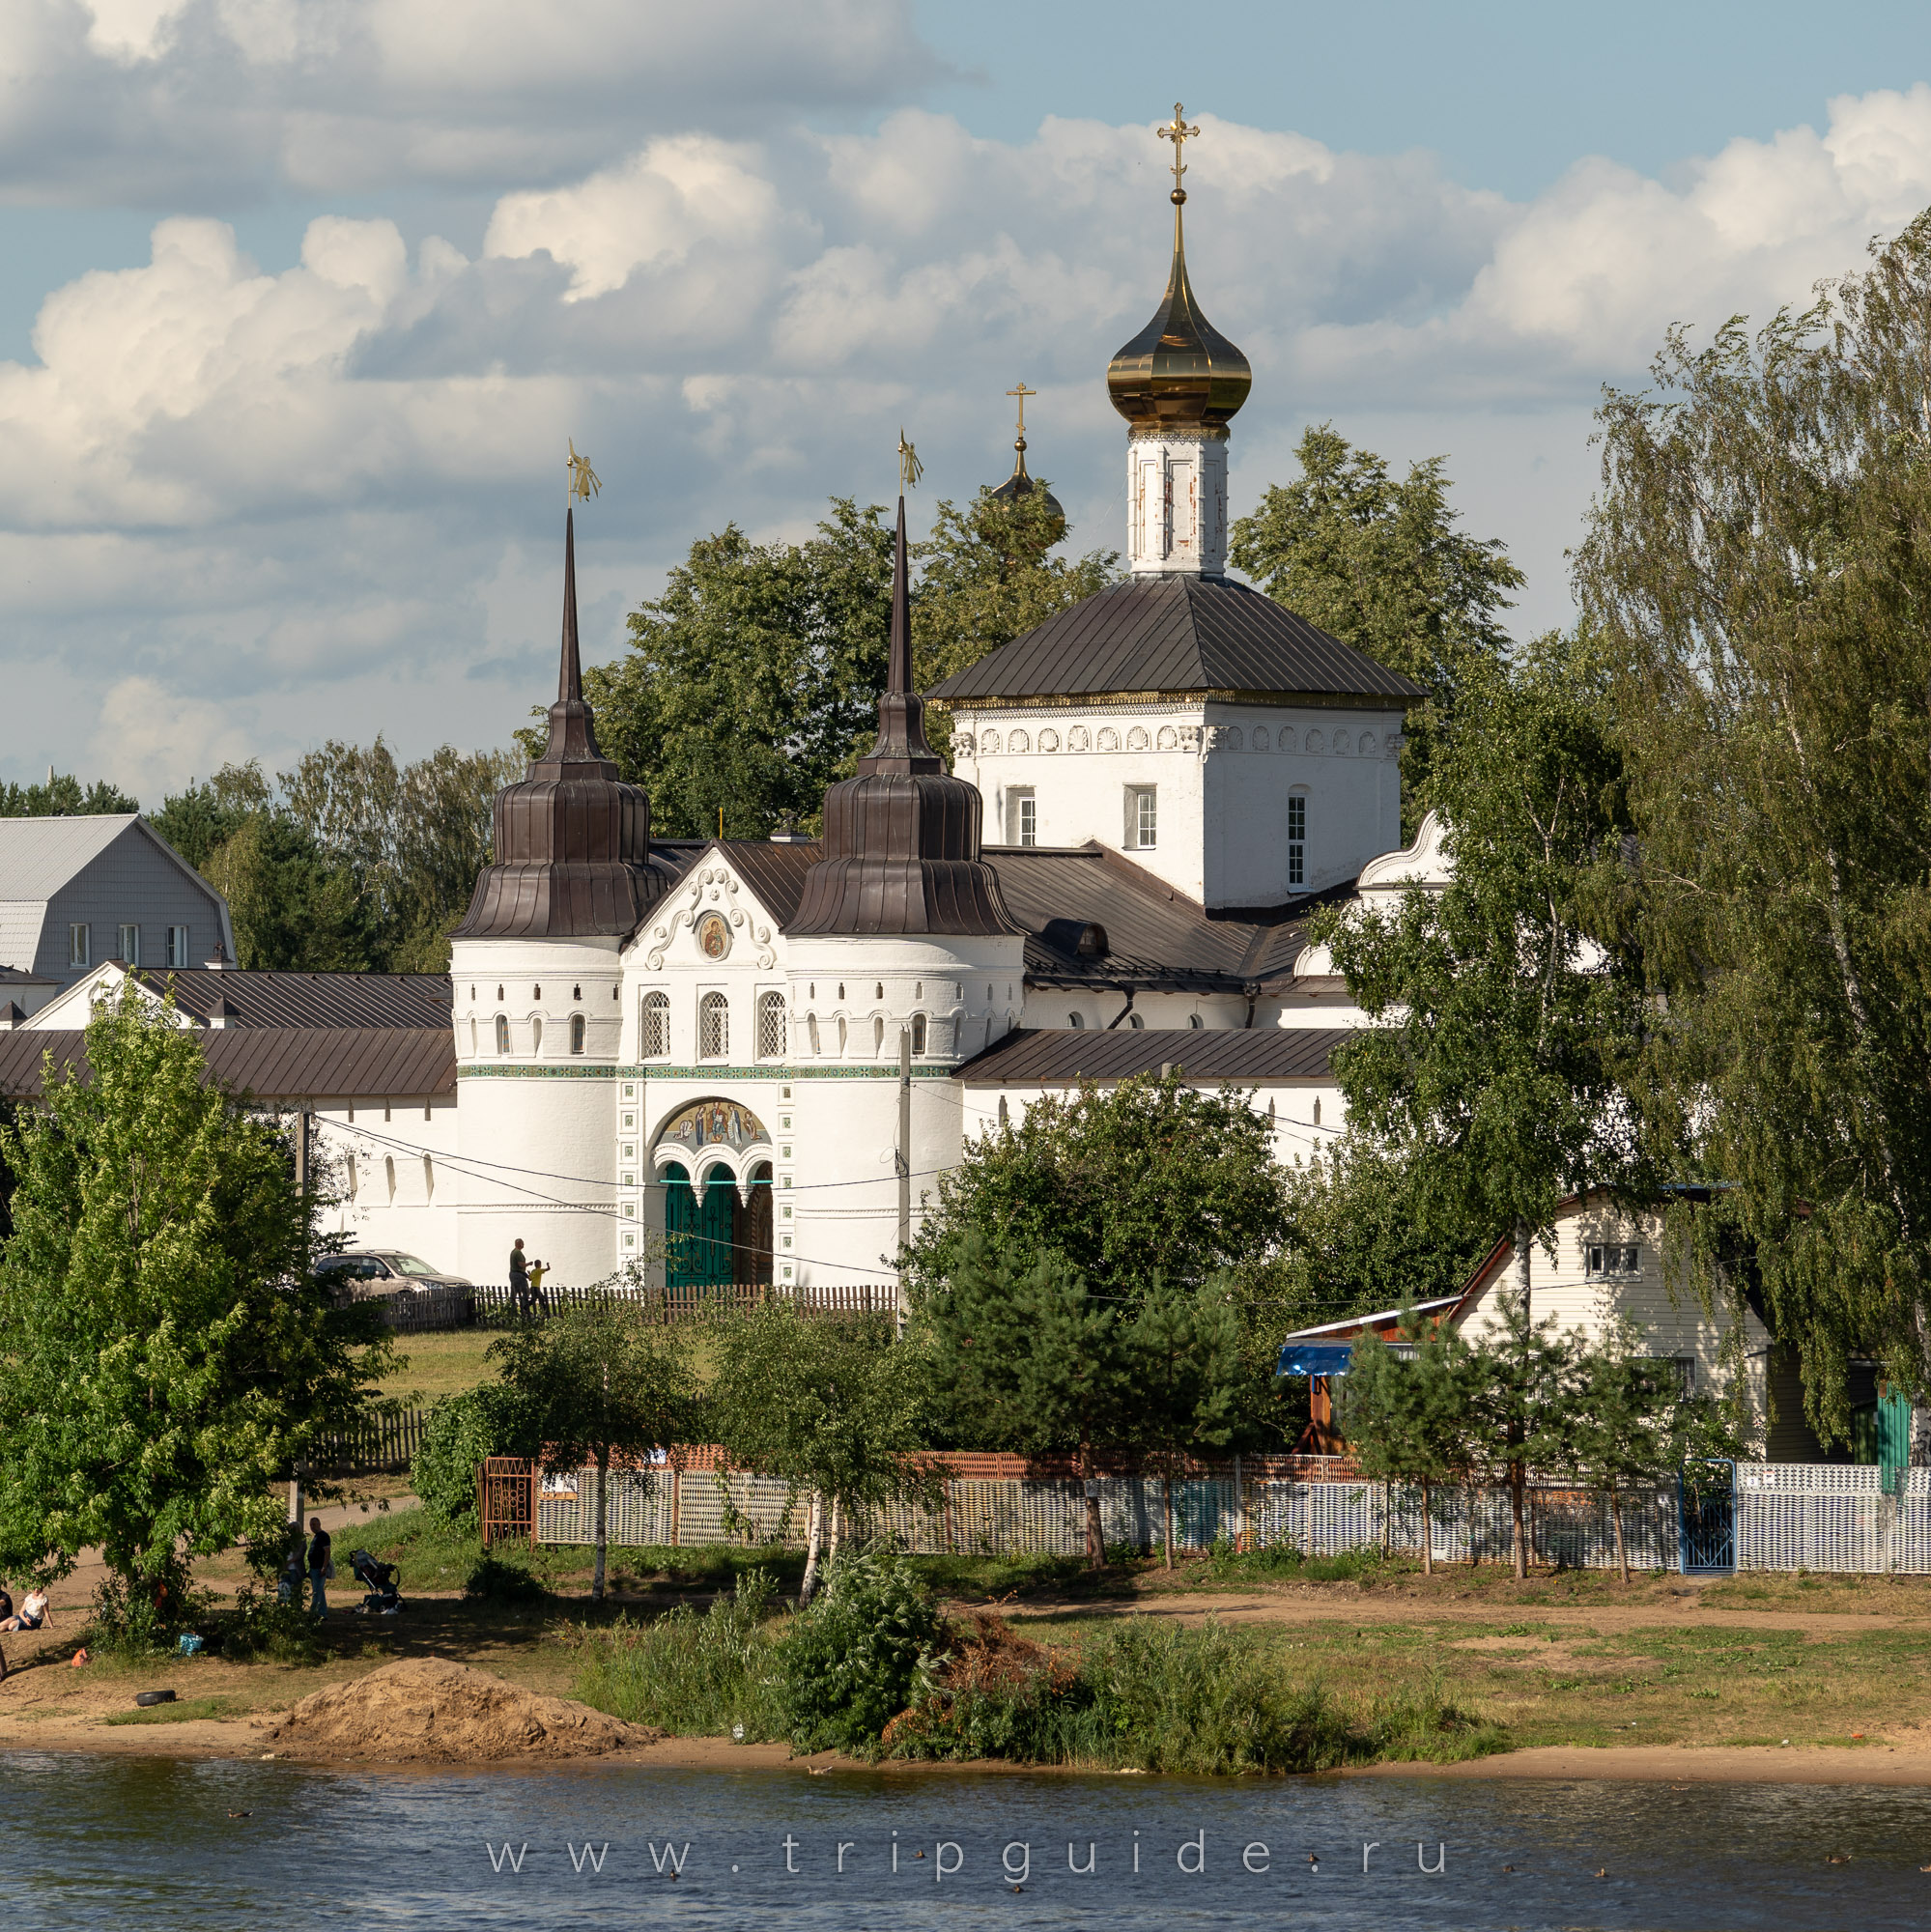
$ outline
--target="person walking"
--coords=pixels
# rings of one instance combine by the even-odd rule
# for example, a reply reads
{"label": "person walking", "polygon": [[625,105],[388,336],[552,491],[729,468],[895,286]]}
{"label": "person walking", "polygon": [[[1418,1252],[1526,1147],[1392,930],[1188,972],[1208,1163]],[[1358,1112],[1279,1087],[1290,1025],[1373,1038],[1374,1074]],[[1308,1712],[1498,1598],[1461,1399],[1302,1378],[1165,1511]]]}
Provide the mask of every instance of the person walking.
{"label": "person walking", "polygon": [[519,1319],[528,1321],[530,1312],[530,1286],[524,1240],[519,1236],[514,1242],[509,1259],[509,1282],[515,1312]]}
{"label": "person walking", "polygon": [[312,1533],[307,1554],[307,1567],[311,1589],[311,1608],[313,1619],[319,1622],[327,1617],[326,1582],[333,1577],[332,1553],[332,1540],[318,1517],[311,1517],[309,1526]]}

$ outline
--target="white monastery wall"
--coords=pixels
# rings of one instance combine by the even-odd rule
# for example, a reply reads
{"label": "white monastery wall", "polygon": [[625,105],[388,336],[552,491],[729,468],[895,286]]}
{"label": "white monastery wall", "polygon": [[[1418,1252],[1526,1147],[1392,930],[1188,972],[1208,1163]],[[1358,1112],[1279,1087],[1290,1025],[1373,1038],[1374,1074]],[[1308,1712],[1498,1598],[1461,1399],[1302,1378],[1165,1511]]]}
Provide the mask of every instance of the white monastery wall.
{"label": "white monastery wall", "polygon": [[[1208,702],[1116,703],[1091,706],[1027,705],[972,710],[953,738],[956,771],[980,790],[990,844],[1025,843],[1021,800],[1033,801],[1033,844],[1071,847],[1092,840],[1123,853],[1189,897],[1209,906],[1276,904],[1298,891],[1317,891],[1350,878],[1399,838],[1401,712],[1243,706]],[[1289,848],[1290,798],[1306,800],[1301,882],[1292,882]],[[1154,797],[1153,844],[1143,844],[1137,797],[1150,788]]]}
{"label": "white monastery wall", "polygon": [[[338,1195],[321,1219],[325,1231],[345,1236],[351,1247],[398,1247],[414,1254],[440,1269],[466,1272],[459,1259],[459,1205],[464,1190],[459,1167],[459,1107],[453,1094],[374,1102],[323,1098],[316,1100],[310,1151],[320,1178]],[[495,1281],[497,1274],[473,1277]]]}

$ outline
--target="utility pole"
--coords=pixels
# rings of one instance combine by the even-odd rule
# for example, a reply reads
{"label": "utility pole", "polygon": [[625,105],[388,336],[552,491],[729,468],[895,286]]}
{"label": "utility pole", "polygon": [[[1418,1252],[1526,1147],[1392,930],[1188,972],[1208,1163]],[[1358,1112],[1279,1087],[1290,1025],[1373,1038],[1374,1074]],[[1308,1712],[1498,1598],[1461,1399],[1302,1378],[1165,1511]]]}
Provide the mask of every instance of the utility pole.
{"label": "utility pole", "polygon": [[[909,1245],[911,1219],[911,1116],[912,1110],[911,1036],[909,1024],[901,1027],[899,1052],[898,1113],[896,1160],[897,1183],[897,1233],[900,1257]],[[906,1297],[903,1266],[901,1259],[898,1299],[900,1321],[904,1318]]]}

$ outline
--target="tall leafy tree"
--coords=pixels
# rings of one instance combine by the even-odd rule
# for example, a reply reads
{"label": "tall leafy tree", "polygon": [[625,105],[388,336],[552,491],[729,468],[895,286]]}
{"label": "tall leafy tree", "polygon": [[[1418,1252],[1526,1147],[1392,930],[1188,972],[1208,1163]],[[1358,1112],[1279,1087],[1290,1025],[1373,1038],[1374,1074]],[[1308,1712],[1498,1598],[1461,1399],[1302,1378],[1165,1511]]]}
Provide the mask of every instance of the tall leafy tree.
{"label": "tall leafy tree", "polygon": [[1287,1228],[1279,1169],[1273,1160],[1268,1126],[1238,1093],[1202,1093],[1177,1072],[1167,1077],[1140,1076],[1041,1096],[1021,1117],[968,1143],[961,1163],[939,1178],[937,1201],[909,1247],[909,1267],[913,1280],[934,1286],[947,1280],[970,1232],[981,1231],[1021,1255],[1057,1251],[1099,1293],[1132,1301],[1158,1276],[1179,1290],[1197,1288],[1212,1274],[1276,1250]]}
{"label": "tall leafy tree", "polygon": [[891,536],[878,508],[839,498],[813,537],[801,544],[755,544],[734,525],[695,544],[659,599],[631,614],[629,652],[614,664],[586,668],[583,687],[595,713],[600,746],[627,777],[649,787],[654,828],[670,837],[711,836],[723,821],[727,836],[762,838],[784,811],[808,818],[821,810],[824,790],[876,732],[876,695],[884,682],[889,636]]}
{"label": "tall leafy tree", "polygon": [[882,1503],[901,1497],[928,1503],[936,1496],[935,1481],[917,1452],[922,1443],[923,1386],[917,1360],[895,1340],[894,1323],[885,1317],[813,1317],[774,1302],[734,1318],[718,1328],[709,1410],[713,1432],[737,1464],[788,1482],[795,1495],[808,1495],[807,1566],[800,1600],[809,1604],[815,1586],[819,1549],[828,1513],[834,1558],[841,1529]]}
{"label": "tall leafy tree", "polygon": [[315,1203],[298,1191],[284,1136],[208,1083],[197,1037],[129,989],[87,1026],[88,1075],[50,1079],[43,1103],[5,1132],[5,1156],[16,1179],[0,1312],[0,1567],[55,1578],[99,1545],[111,1577],[102,1607],[140,1630],[160,1629],[182,1616],[193,1560],[241,1543],[278,1538],[284,1509],[273,1487],[318,1449],[321,1437],[379,1404],[375,1383],[393,1360],[387,1345],[372,1340],[367,1310],[336,1310],[305,1269]]}
{"label": "tall leafy tree", "polygon": [[[948,1392],[956,1413],[974,1420],[989,1445],[1036,1452],[1073,1450],[1086,1483],[1086,1556],[1095,1570],[1105,1561],[1101,1516],[1093,1486],[1103,1456],[1134,1441],[1146,1419],[1134,1321],[1122,1297],[1098,1293],[1062,1252],[980,1225],[963,1234],[945,1278],[928,1283],[918,1298],[917,1319],[928,1346],[933,1385]],[[1175,1430],[1183,1428],[1177,1386]]]}
{"label": "tall leafy tree", "polygon": [[595,1466],[595,1550],[591,1594],[594,1602],[604,1598],[607,1573],[609,1472],[617,1460],[644,1461],[687,1438],[695,1412],[695,1385],[673,1329],[644,1321],[639,1304],[601,1301],[574,1307],[540,1324],[525,1324],[491,1346],[509,1403],[503,1412],[516,1415],[547,1469],[556,1471]]}
{"label": "tall leafy tree", "polygon": [[1409,717],[1404,753],[1405,820],[1409,832],[1434,800],[1432,781],[1439,739],[1449,727],[1463,681],[1498,666],[1510,647],[1501,616],[1525,580],[1499,539],[1475,540],[1459,527],[1443,457],[1416,463],[1397,481],[1380,456],[1350,444],[1328,423],[1307,429],[1296,451],[1301,472],[1291,484],[1268,486],[1253,514],[1235,521],[1231,553],[1233,563],[1276,599],[1382,665],[1421,683],[1428,697]]}
{"label": "tall leafy tree", "polygon": [[1920,1396],[1931,1383],[1931,213],[1925,213],[1803,314],[1781,312],[1756,333],[1733,318],[1699,350],[1683,329],[1670,334],[1645,392],[1609,392],[1602,409],[1603,484],[1574,574],[1577,600],[1609,657],[1643,866],[1642,937],[1654,990],[1667,998],[1671,1025],[1653,1041],[1651,1076],[1676,1101],[1708,1174],[1724,1184],[1690,1235],[1707,1273],[1740,1298],[1760,1287],[1777,1334],[1801,1351],[1810,1420],[1827,1437],[1847,1433],[1846,1358],[1870,1353]]}
{"label": "tall leafy tree", "polygon": [[[1392,916],[1335,906],[1317,925],[1363,1009],[1376,1021],[1342,1046],[1333,1062],[1353,1126],[1412,1166],[1418,1198],[1434,1225],[1459,1224],[1469,1236],[1505,1231],[1515,1242],[1516,1297],[1528,1319],[1532,1244],[1547,1240],[1560,1200],[1591,1186],[1607,1186],[1628,1201],[1655,1200],[1665,1175],[1630,1085],[1647,1039],[1644,987],[1629,936],[1633,875],[1625,846],[1620,760],[1610,738],[1594,661],[1572,643],[1548,639],[1519,665],[1470,680],[1453,735],[1443,742],[1435,783],[1449,820],[1454,880],[1441,894],[1411,893]],[[1519,1491],[1521,1457],[1510,1481]]]}

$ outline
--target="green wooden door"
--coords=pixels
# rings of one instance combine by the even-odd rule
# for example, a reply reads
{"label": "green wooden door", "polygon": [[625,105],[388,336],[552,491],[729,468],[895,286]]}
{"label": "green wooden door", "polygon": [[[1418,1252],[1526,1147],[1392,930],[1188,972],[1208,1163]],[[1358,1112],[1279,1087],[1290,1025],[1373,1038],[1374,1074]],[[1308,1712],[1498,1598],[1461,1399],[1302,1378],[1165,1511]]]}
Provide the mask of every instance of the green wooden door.
{"label": "green wooden door", "polygon": [[733,1190],[728,1179],[722,1176],[708,1185],[700,1202],[682,1164],[671,1163],[666,1170],[667,1280],[670,1287],[727,1286],[733,1281],[732,1224]]}

